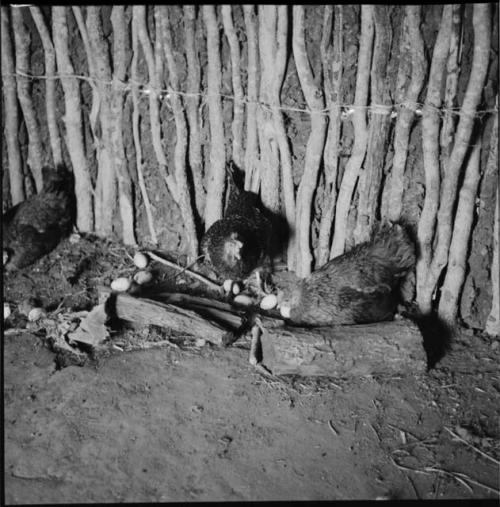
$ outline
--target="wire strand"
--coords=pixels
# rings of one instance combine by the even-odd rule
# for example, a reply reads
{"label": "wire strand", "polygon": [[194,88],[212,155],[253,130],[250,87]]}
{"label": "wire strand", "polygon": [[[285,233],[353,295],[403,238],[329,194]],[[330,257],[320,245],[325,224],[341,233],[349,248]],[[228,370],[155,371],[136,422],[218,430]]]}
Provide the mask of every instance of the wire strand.
{"label": "wire strand", "polygon": [[[481,110],[472,115],[461,111],[461,107],[437,107],[423,103],[409,101],[393,104],[373,104],[366,106],[333,102],[326,108],[319,110],[279,105],[273,105],[258,101],[251,101],[247,99],[238,99],[232,95],[220,93],[216,95],[240,103],[257,105],[269,111],[280,110],[308,114],[318,114],[329,115],[334,108],[341,108],[343,117],[349,116],[361,108],[374,114],[397,116],[397,109],[412,108],[417,116],[422,116],[424,108],[442,116],[446,115],[482,117],[487,114],[498,113],[498,108]],[[33,80],[45,80],[78,79],[94,85],[98,83],[106,85],[112,85],[121,84],[121,91],[131,91],[134,87],[139,88],[139,92],[143,95],[154,93],[160,96],[173,94],[188,97],[198,97],[207,98],[212,94],[185,92],[168,88],[155,88],[147,84],[130,80],[126,83],[117,80],[107,81],[76,74],[61,74],[50,76],[33,75],[17,70],[15,73],[5,74],[11,77],[21,77]]]}

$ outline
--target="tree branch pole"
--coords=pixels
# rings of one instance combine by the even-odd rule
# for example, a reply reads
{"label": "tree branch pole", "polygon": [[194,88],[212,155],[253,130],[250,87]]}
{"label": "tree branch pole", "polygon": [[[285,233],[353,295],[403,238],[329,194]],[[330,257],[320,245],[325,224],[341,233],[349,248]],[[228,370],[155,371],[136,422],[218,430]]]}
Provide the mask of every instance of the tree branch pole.
{"label": "tree branch pole", "polygon": [[113,63],[112,96],[110,110],[110,138],[115,171],[118,182],[118,201],[122,226],[122,237],[125,244],[130,245],[136,245],[134,225],[134,217],[133,188],[125,157],[125,149],[123,136],[124,110],[124,93],[127,68],[127,53],[130,49],[127,25],[125,21],[124,6],[113,6],[110,18],[113,30]]}
{"label": "tree branch pole", "polygon": [[22,202],[25,198],[21,156],[18,140],[19,118],[17,101],[14,58],[13,46],[10,34],[9,12],[7,7],[1,6],[1,57],[2,77],[4,101],[4,132],[6,140],[8,161],[9,161],[9,181],[12,206]]}
{"label": "tree branch pole", "polygon": [[94,214],[93,209],[92,186],[87,166],[87,161],[83,142],[82,115],[79,85],[77,79],[69,76],[74,75],[74,70],[69,55],[68,39],[67,14],[66,7],[52,6],[53,38],[59,75],[66,76],[60,78],[64,92],[65,112],[63,119],[66,126],[66,142],[73,169],[75,180],[75,191],[77,203],[77,218],[76,222],[78,229],[82,232],[92,232],[94,228]]}
{"label": "tree branch pole", "polygon": [[39,6],[30,6],[30,11],[35,24],[41,39],[44,51],[45,71],[46,80],[45,83],[45,97],[47,124],[54,165],[58,166],[63,164],[63,159],[61,141],[59,130],[56,117],[56,85],[55,81],[56,65],[56,60],[55,51],[49,31]]}
{"label": "tree branch pole", "polygon": [[210,166],[207,178],[207,193],[205,211],[205,229],[209,228],[213,223],[221,218],[223,213],[223,198],[225,186],[225,166],[224,127],[220,94],[222,70],[220,54],[220,42],[215,7],[211,5],[202,5],[203,13],[206,30],[208,61],[207,77],[208,89],[208,99],[210,130]]}
{"label": "tree branch pole", "polygon": [[247,98],[248,102],[246,110],[246,139],[244,160],[245,174],[245,191],[254,188],[254,180],[258,180],[259,154],[258,148],[257,125],[258,55],[257,21],[254,5],[243,5],[244,16],[247,39],[247,50],[248,54],[247,73]]}
{"label": "tree branch pole", "polygon": [[187,69],[187,91],[188,95],[185,100],[189,134],[189,163],[195,190],[195,199],[198,218],[203,221],[206,193],[204,185],[204,173],[202,153],[202,145],[200,131],[200,117],[198,109],[200,100],[199,98],[200,88],[200,63],[195,42],[195,24],[196,18],[194,5],[183,5],[184,31],[184,38],[186,51]]}
{"label": "tree branch pole", "polygon": [[177,186],[174,177],[168,173],[167,166],[167,160],[162,145],[162,140],[161,125],[159,113],[159,106],[158,102],[160,86],[160,77],[156,68],[155,60],[153,51],[148,33],[146,21],[146,6],[133,5],[133,12],[136,22],[138,38],[141,43],[147,64],[149,77],[149,102],[152,140],[154,149],[158,163],[159,170],[168,190],[176,203],[178,198]]}
{"label": "tree branch pole", "polygon": [[310,275],[312,264],[312,257],[310,244],[311,224],[311,212],[313,196],[315,191],[319,168],[324,147],[326,132],[326,118],[323,112],[325,106],[323,92],[318,85],[317,80],[313,75],[306,49],[305,41],[304,6],[293,6],[293,29],[292,44],[294,57],[300,82],[307,104],[311,111],[311,130],[306,149],[304,172],[297,193],[296,222],[297,238],[297,257],[296,272],[299,277],[304,277]]}
{"label": "tree branch pole", "polygon": [[139,80],[138,71],[138,54],[139,50],[138,31],[138,15],[137,11],[133,11],[132,18],[132,50],[131,73],[131,85],[133,106],[132,121],[133,138],[136,157],[136,163],[139,186],[144,203],[150,235],[151,241],[154,245],[158,245],[158,240],[154,224],[154,218],[151,203],[149,198],[142,168],[143,162],[139,122],[139,97],[138,84]]}
{"label": "tree branch pole", "polygon": [[433,51],[426,98],[423,109],[422,124],[422,141],[423,161],[425,176],[425,199],[418,225],[418,238],[420,253],[416,265],[416,278],[417,300],[421,311],[425,313],[430,312],[432,304],[433,288],[431,292],[427,280],[433,253],[432,249],[440,192],[440,178],[438,148],[439,124],[439,109],[441,105],[441,90],[446,59],[448,54],[451,23],[452,6],[447,4],[443,8],[441,22]]}
{"label": "tree branch pole", "polygon": [[452,110],[456,105],[456,98],[458,86],[458,81],[460,69],[461,37],[462,28],[461,17],[462,4],[453,4],[452,9],[452,22],[450,38],[450,44],[446,68],[447,72],[445,90],[444,104],[445,108],[443,122],[440,137],[441,169],[442,178],[446,173],[446,168],[453,145],[453,139],[456,121]]}
{"label": "tree branch pole", "polygon": [[279,107],[281,103],[280,97],[287,66],[288,56],[287,50],[288,30],[288,6],[279,5],[277,11],[277,44],[275,57],[273,87],[272,86],[271,102],[273,109],[273,118],[275,134],[279,149],[281,172],[281,187],[283,198],[284,208],[288,231],[287,258],[287,265],[289,270],[295,270],[296,264],[295,205],[295,201],[291,151],[285,127],[283,114]]}
{"label": "tree branch pole", "polygon": [[97,79],[96,90],[100,102],[99,115],[100,129],[96,129],[94,142],[98,152],[98,169],[96,185],[96,193],[99,198],[96,202],[101,208],[100,219],[98,223],[96,211],[96,232],[103,237],[107,237],[113,233],[113,221],[117,200],[117,183],[114,152],[112,144],[113,132],[117,127],[121,136],[121,128],[113,123],[111,108],[113,97],[111,86],[112,76],[110,64],[108,44],[104,40],[100,11],[100,7],[94,6],[88,6],[86,24],[90,48],[94,62],[94,72]]}
{"label": "tree branch pole", "polygon": [[[198,256],[198,243],[193,211],[191,204],[187,175],[186,163],[187,157],[187,145],[188,141],[186,120],[182,100],[178,94],[172,93],[170,99],[173,111],[176,128],[176,142],[174,155],[175,175],[178,193],[178,202],[184,222],[184,229],[188,244],[188,256],[191,262]],[[160,37],[167,63],[170,85],[170,89],[175,90],[180,90],[180,82],[172,49],[173,45],[171,36],[172,26],[169,20],[169,10],[173,7],[161,6],[155,6],[155,12],[159,10],[161,32]]]}
{"label": "tree branch pole", "polygon": [[441,287],[441,293],[438,310],[438,315],[451,326],[455,326],[458,309],[458,305],[465,276],[466,263],[469,250],[468,246],[471,232],[475,206],[475,202],[480,176],[481,139],[479,138],[473,148],[466,166],[464,181],[460,190],[452,237],[449,250],[448,263],[445,279]]}
{"label": "tree branch pole", "polygon": [[474,43],[474,50],[471,71],[467,88],[463,101],[453,149],[449,159],[446,176],[443,182],[438,214],[437,219],[437,241],[427,280],[427,294],[432,294],[437,286],[442,270],[447,264],[453,225],[453,213],[456,197],[458,181],[465,156],[468,149],[474,125],[474,119],[477,107],[480,102],[488,67],[491,38],[491,17],[489,4],[474,4],[473,9]]}
{"label": "tree branch pole", "polygon": [[[18,97],[22,112],[28,136],[28,153],[27,162],[35,181],[37,192],[40,192],[43,186],[42,173],[42,168],[48,161],[44,152],[40,135],[41,129],[35,113],[32,97],[31,82],[28,78],[21,76],[17,76],[17,83]],[[22,11],[19,7],[11,9],[15,48],[16,70],[28,75],[31,73],[30,66],[30,35],[24,23]]]}
{"label": "tree branch pole", "polygon": [[[325,179],[325,196],[320,220],[316,266],[318,268],[329,260],[331,236],[337,198],[337,179],[339,164],[339,148],[342,128],[340,103],[342,98],[342,92],[341,88],[343,71],[343,5],[336,6],[334,15],[334,6],[326,4],[325,9],[321,47],[321,55],[327,107],[329,111],[329,121],[323,159]],[[330,46],[330,41],[332,37],[332,25],[334,25],[333,33],[335,38]]]}
{"label": "tree branch pole", "polygon": [[[260,166],[259,170],[260,182],[260,194],[263,205],[274,213],[279,214],[280,210],[280,192],[279,149],[276,137],[272,111],[269,106],[273,100],[272,95],[275,73],[277,42],[276,32],[277,22],[277,5],[259,5],[258,9],[259,17],[259,44],[261,76],[259,95],[260,106],[257,113],[257,117],[259,122],[258,135],[260,151]],[[257,192],[258,188],[251,189]]]}
{"label": "tree branch pole", "polygon": [[387,68],[390,52],[390,42],[392,35],[389,18],[388,6],[376,5],[374,9],[375,37],[372,63],[371,68],[371,101],[372,105],[367,147],[366,160],[364,167],[359,179],[358,190],[357,221],[354,231],[354,238],[356,243],[362,243],[370,238],[377,214],[383,167],[385,159],[388,132],[392,108],[388,85]]}
{"label": "tree branch pole", "polygon": [[[500,270],[499,265],[499,214],[500,200],[499,198],[500,184],[497,178],[497,185],[495,209],[493,245],[493,257],[491,269],[492,297],[492,304],[490,312],[486,322],[485,331],[492,336],[500,336],[500,284],[498,274]],[[498,144],[498,133],[496,139],[492,140],[496,147]],[[497,153],[496,167],[498,168],[498,151]]]}
{"label": "tree branch pole", "polygon": [[[407,159],[410,132],[418,102],[419,95],[422,89],[426,72],[426,64],[423,39],[420,31],[421,15],[421,6],[405,6],[408,31],[409,46],[411,54],[411,78],[404,103],[398,114],[396,122],[394,138],[394,156],[389,186],[389,193],[387,211],[387,218],[394,222],[400,219],[403,211],[404,177]],[[400,60],[405,58],[400,52]]]}
{"label": "tree branch pole", "polygon": [[233,22],[231,5],[222,5],[221,9],[224,31],[228,41],[231,57],[231,66],[233,93],[234,97],[233,108],[232,133],[232,159],[239,168],[243,168],[244,157],[243,142],[244,106],[244,97],[240,72],[240,53],[239,42]]}
{"label": "tree branch pole", "polygon": [[353,193],[366,152],[367,144],[366,111],[370,74],[369,70],[372,54],[372,46],[374,34],[373,17],[373,6],[361,5],[361,34],[359,50],[354,107],[352,119],[354,130],[354,143],[351,155],[345,169],[337,200],[335,219],[334,234],[330,254],[330,258],[341,255],[344,251],[347,233],[347,220]]}

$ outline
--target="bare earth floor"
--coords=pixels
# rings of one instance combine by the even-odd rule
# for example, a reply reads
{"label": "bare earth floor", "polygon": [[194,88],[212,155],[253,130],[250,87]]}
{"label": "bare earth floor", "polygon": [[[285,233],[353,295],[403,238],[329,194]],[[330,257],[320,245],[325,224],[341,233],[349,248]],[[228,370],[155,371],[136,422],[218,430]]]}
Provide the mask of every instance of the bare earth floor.
{"label": "bare earth floor", "polygon": [[[284,377],[280,379],[262,376],[248,364],[248,341],[244,339],[237,346],[225,349],[212,346],[165,347],[131,352],[116,351],[84,365],[56,369],[55,356],[40,335],[22,331],[4,335],[5,503],[138,502],[242,500],[314,500],[396,498],[404,499],[498,498],[500,446],[500,349],[498,340],[463,332],[448,355],[431,372],[422,375],[339,379]],[[66,243],[24,273],[5,276],[4,297],[14,309],[27,292],[36,292],[44,306],[57,305],[64,295],[66,308],[92,307],[94,285],[124,269],[115,260],[118,247],[83,240],[78,250]],[[67,283],[68,274],[77,265],[86,266],[72,286]]]}

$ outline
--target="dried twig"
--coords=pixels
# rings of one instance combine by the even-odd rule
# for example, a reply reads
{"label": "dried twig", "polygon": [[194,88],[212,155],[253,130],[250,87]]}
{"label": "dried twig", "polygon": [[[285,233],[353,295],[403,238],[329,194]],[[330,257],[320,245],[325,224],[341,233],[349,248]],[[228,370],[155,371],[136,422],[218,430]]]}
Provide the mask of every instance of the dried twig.
{"label": "dried twig", "polygon": [[[260,363],[257,363],[254,367],[256,371],[269,378],[276,378],[267,368]],[[268,383],[267,383],[268,385],[270,384]]]}
{"label": "dried twig", "polygon": [[373,425],[369,422],[368,421],[368,425],[372,430],[376,436],[379,443],[381,442],[381,439],[378,433],[375,429]]}
{"label": "dried twig", "polygon": [[[167,339],[168,340],[163,340],[155,342],[142,342],[128,346],[124,350],[128,351],[133,350],[146,350],[154,348],[159,348],[167,346],[177,349],[181,348],[176,344]],[[114,346],[116,348],[120,348],[115,345]]]}
{"label": "dried twig", "polygon": [[328,426],[335,436],[338,436],[339,434],[338,432],[333,425],[331,420],[328,421]]}
{"label": "dried twig", "polygon": [[181,270],[186,273],[204,283],[211,288],[221,292],[222,288],[219,284],[212,281],[200,274],[194,272],[184,267],[172,262],[165,259],[149,251],[148,250],[147,255],[153,259],[159,262],[172,268]]}
{"label": "dried twig", "polygon": [[474,480],[465,474],[457,472],[449,472],[449,471],[434,467],[425,467],[423,470],[415,469],[398,464],[392,457],[389,457],[390,460],[395,467],[403,471],[415,472],[420,474],[429,475],[433,473],[439,473],[453,478],[467,489],[468,489],[470,493],[474,493],[472,489],[468,483],[472,484],[476,486],[481,487],[497,495],[500,495],[500,491],[494,488]]}
{"label": "dried twig", "polygon": [[494,462],[495,464],[500,465],[500,461],[485,453],[473,445],[468,442],[450,429],[446,427],[444,427],[445,430],[456,439],[463,443],[477,452],[488,459]]}
{"label": "dried twig", "polygon": [[500,496],[500,490],[494,488],[479,482],[471,478],[465,474],[457,472],[451,472],[441,469],[433,467],[425,467],[425,472],[432,472],[441,473],[445,475],[453,478],[463,485],[472,493],[472,489],[467,482],[476,486],[481,487],[485,489],[490,492]]}
{"label": "dried twig", "polygon": [[251,341],[249,359],[249,363],[255,367],[259,362],[258,356],[258,349],[260,342],[261,329],[259,325],[254,325],[251,330]]}

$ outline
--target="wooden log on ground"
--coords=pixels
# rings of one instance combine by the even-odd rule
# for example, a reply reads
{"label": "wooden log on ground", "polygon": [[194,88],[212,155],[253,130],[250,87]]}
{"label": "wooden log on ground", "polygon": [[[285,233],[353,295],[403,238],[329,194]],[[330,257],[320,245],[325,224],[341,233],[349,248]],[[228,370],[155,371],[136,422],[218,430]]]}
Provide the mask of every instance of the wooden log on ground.
{"label": "wooden log on ground", "polygon": [[[104,303],[113,293],[114,301],[114,311],[118,318],[139,324],[153,324],[198,336],[203,336],[210,342],[227,346],[231,344],[255,322],[255,316],[259,317],[261,324],[268,328],[276,328],[284,325],[284,321],[277,317],[277,311],[266,311],[254,308],[247,308],[212,299],[180,293],[153,292],[149,295],[141,294],[142,290],[138,287],[138,292],[133,294],[115,293],[108,287],[98,286],[99,303]],[[208,328],[215,338],[205,337],[203,327],[213,325],[223,328],[224,332]],[[171,313],[172,309],[190,313],[185,314],[179,328],[178,315],[173,317]],[[190,327],[189,315],[195,315],[198,327]],[[147,313],[140,313],[145,309]],[[222,334],[222,338],[218,335]]]}
{"label": "wooden log on ground", "polygon": [[106,301],[109,309],[117,318],[137,324],[153,325],[194,336],[201,337],[214,344],[220,345],[232,341],[232,331],[239,329],[234,325],[225,327],[214,320],[209,320],[192,310],[143,298],[137,298],[125,293],[116,293],[105,287],[99,287],[99,303]]}
{"label": "wooden log on ground", "polygon": [[323,376],[338,377],[365,376],[379,374],[404,374],[425,372],[427,363],[423,343],[423,339],[416,325],[407,320],[391,321],[364,325],[315,328],[284,327],[272,329],[264,327],[261,337],[262,351],[262,364],[275,375],[286,374],[295,374],[307,376]]}

